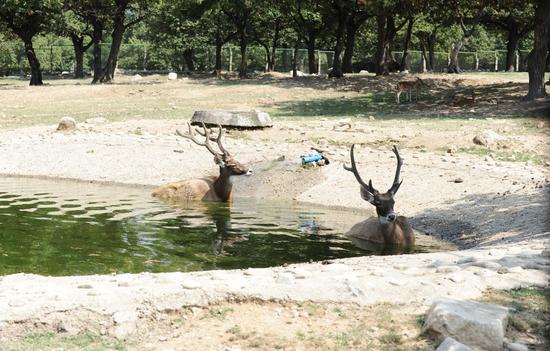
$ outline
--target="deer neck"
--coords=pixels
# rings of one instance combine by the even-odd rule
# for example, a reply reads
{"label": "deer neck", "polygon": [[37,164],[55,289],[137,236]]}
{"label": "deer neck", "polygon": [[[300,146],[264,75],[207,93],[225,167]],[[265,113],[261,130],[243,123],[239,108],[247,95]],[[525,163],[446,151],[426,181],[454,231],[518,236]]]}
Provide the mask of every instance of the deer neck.
{"label": "deer neck", "polygon": [[379,229],[384,238],[385,243],[392,243],[396,241],[395,235],[396,233],[396,221],[390,222],[380,217],[378,217]]}
{"label": "deer neck", "polygon": [[225,202],[231,199],[232,185],[231,174],[226,168],[220,167],[220,174],[218,178],[214,182],[214,189],[216,194],[221,201]]}

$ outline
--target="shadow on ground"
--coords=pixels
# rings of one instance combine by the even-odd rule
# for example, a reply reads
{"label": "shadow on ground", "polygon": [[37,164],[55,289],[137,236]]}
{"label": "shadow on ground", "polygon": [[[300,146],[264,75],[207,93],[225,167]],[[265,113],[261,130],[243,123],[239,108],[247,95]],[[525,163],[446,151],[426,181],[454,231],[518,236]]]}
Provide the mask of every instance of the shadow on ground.
{"label": "shadow on ground", "polygon": [[550,191],[550,187],[546,186],[534,194],[526,195],[511,194],[507,195],[489,194],[474,194],[466,196],[460,200],[453,203],[448,203],[442,208],[435,208],[427,210],[422,214],[411,219],[413,227],[446,240],[450,240],[463,248],[469,248],[475,246],[489,246],[495,244],[525,241],[537,237],[550,236]]}

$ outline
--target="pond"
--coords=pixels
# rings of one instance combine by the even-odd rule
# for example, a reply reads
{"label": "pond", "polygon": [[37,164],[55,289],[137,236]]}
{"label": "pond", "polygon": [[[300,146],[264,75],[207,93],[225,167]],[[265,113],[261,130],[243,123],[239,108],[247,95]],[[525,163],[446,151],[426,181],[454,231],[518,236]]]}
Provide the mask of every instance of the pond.
{"label": "pond", "polygon": [[[212,203],[168,204],[150,197],[150,189],[144,188],[25,178],[0,177],[0,275],[23,272],[47,275],[73,275],[119,273],[189,271],[259,267],[367,255],[382,252],[368,243],[353,242],[343,235],[353,224],[366,218],[364,213],[286,203],[269,202],[253,199],[236,199],[232,205]],[[426,235],[419,235],[414,252],[439,251],[450,249],[445,245]]]}

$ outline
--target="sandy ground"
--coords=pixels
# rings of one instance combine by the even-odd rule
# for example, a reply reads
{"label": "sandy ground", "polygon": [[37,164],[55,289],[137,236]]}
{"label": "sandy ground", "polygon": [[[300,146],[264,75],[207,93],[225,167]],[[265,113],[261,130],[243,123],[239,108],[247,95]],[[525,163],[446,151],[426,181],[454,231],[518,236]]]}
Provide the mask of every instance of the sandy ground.
{"label": "sandy ground", "polygon": [[[292,303],[316,302],[333,312],[335,307],[349,310],[349,302],[361,306],[390,303],[402,318],[424,312],[434,297],[477,298],[488,288],[507,289],[523,286],[544,286],[548,281],[549,261],[547,247],[550,228],[548,213],[550,176],[547,166],[533,163],[496,161],[492,157],[445,151],[452,146],[471,147],[473,136],[488,130],[498,134],[500,146],[521,153],[548,154],[547,123],[533,134],[516,133],[521,127],[507,119],[474,120],[435,128],[421,124],[375,123],[353,120],[349,130],[333,119],[307,122],[278,121],[274,128],[262,131],[229,131],[224,143],[240,161],[250,163],[255,171],[255,176],[236,179],[235,196],[288,199],[320,206],[334,206],[364,209],[366,216],[374,214],[373,208],[361,199],[353,176],[341,167],[349,158],[349,145],[356,142],[358,163],[364,178],[372,178],[374,186],[385,190],[393,179],[395,160],[390,151],[392,143],[399,144],[405,162],[402,172],[404,182],[397,196],[396,211],[411,218],[414,227],[456,243],[467,250],[445,253],[345,259],[325,264],[317,263],[251,270],[52,278],[22,274],[0,277],[0,341],[7,345],[15,338],[34,330],[76,333],[90,326],[101,334],[133,341],[136,349],[242,349],[244,327],[236,331],[228,322],[201,326],[212,328],[212,335],[197,337],[201,332],[192,328],[174,328],[172,314],[187,306],[202,306],[229,301],[264,301],[256,306],[252,303],[224,306],[242,314],[245,323],[263,325],[273,338],[267,349],[280,342],[280,349],[293,349],[291,341],[274,332],[286,324],[293,335],[308,323],[321,327],[322,321],[298,321]],[[80,123],[76,131],[68,133],[55,132],[55,124],[0,131],[0,174],[76,179],[81,181],[110,182],[149,186],[216,173],[211,155],[190,142],[174,135],[174,129],[185,127],[185,119],[141,120],[111,123],[96,121]],[[329,166],[307,169],[300,167],[300,155],[310,152],[311,145],[326,150],[331,162]],[[255,321],[261,313],[281,317],[282,324]],[[177,316],[192,320],[203,313],[211,313],[211,308]],[[319,349],[319,345],[312,342],[301,349]],[[327,349],[339,349],[338,341],[333,341]],[[287,324],[283,316],[294,317]],[[243,339],[254,340],[252,333]]]}

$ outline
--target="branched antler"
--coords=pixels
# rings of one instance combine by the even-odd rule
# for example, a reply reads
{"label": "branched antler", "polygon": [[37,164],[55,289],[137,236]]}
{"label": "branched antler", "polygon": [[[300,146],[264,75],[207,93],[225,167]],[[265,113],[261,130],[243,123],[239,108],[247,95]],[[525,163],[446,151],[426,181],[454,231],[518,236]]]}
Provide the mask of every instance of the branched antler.
{"label": "branched antler", "polygon": [[[204,132],[200,132],[197,128],[197,132],[201,135],[205,137],[205,142],[200,142],[195,138],[193,130],[190,123],[188,121],[188,133],[183,133],[178,130],[175,132],[180,136],[191,140],[198,145],[206,147],[208,151],[217,157],[223,157],[225,154],[224,148],[220,147],[223,153],[217,152],[212,146],[209,141],[212,140],[209,129],[208,130],[203,122],[202,125]],[[218,145],[221,145],[220,139],[221,137],[221,131],[217,138],[213,139],[218,142]]]}
{"label": "branched antler", "polygon": [[[222,144],[221,139],[223,134],[223,130],[222,126],[218,123],[218,135],[216,136],[210,136],[210,140],[212,141],[216,141],[217,144],[219,148],[225,156],[230,156],[230,153],[226,150]],[[195,130],[201,135],[206,137],[206,133],[201,131],[198,129]],[[212,131],[210,128],[209,132],[211,133]],[[204,127],[204,122],[203,124],[203,129]]]}
{"label": "branched antler", "polygon": [[359,183],[364,189],[365,190],[370,193],[371,197],[372,196],[378,191],[372,186],[372,180],[369,180],[369,183],[367,184],[363,181],[357,169],[357,168],[354,155],[354,150],[355,144],[352,144],[350,152],[351,166],[352,167],[348,167],[348,166],[344,164],[344,169],[353,173],[356,179]]}
{"label": "branched antler", "polygon": [[399,181],[400,176],[400,172],[402,164],[402,159],[400,156],[396,145],[394,145],[392,149],[397,159],[397,166],[395,175],[393,183],[391,187],[388,191],[389,194],[390,192],[393,196],[397,192],[403,181],[404,180]]}

